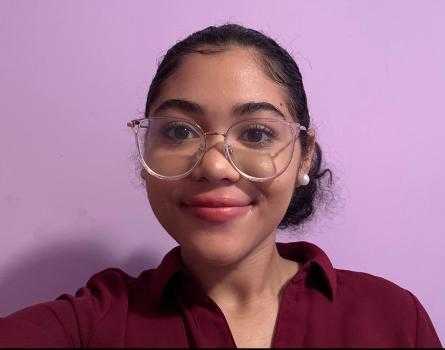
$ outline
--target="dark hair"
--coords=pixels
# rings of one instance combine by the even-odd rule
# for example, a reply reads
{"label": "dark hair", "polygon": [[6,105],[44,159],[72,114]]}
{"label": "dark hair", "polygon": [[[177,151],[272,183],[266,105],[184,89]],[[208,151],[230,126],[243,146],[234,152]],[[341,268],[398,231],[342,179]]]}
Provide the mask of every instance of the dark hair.
{"label": "dark hair", "polygon": [[[253,48],[258,55],[259,61],[266,74],[275,82],[285,87],[288,95],[287,106],[293,118],[302,125],[309,129],[310,119],[305,92],[300,71],[296,63],[289,53],[269,37],[258,31],[235,24],[228,23],[217,27],[211,26],[190,35],[170,48],[159,63],[157,71],[151,83],[148,93],[145,111],[145,116],[148,117],[151,106],[159,96],[163,83],[175,70],[179,65],[183,57],[191,53],[210,54],[223,51],[232,47]],[[311,180],[307,186],[300,186],[295,189],[289,206],[278,227],[283,229],[297,226],[310,217],[314,213],[315,207],[314,202],[322,198],[320,185],[325,175],[329,175],[329,184],[332,184],[332,172],[328,169],[322,170],[322,152],[320,146],[316,143],[309,176]],[[302,155],[305,155],[308,150],[308,135],[303,131],[300,135]]]}

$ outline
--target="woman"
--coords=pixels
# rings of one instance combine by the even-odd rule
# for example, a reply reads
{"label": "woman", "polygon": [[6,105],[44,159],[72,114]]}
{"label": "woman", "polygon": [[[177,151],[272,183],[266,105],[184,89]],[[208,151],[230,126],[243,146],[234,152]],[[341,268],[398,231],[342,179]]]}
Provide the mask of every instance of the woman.
{"label": "woman", "polygon": [[325,253],[315,245],[305,242],[275,244],[276,228],[299,225],[312,214],[314,201],[320,190],[320,182],[332,173],[321,169],[321,152],[310,124],[305,93],[300,72],[292,57],[271,39],[256,31],[231,24],[218,27],[210,27],[193,34],[170,49],[160,64],[149,90],[144,118],[128,122],[136,136],[149,201],[158,220],[179,245],[167,254],[158,268],[146,271],[134,279],[118,269],[109,269],[95,275],[73,296],[64,294],[55,301],[29,307],[0,320],[0,345],[49,346],[161,346],[190,347],[373,346],[441,346],[427,313],[413,294],[384,279],[363,273],[334,269]]}

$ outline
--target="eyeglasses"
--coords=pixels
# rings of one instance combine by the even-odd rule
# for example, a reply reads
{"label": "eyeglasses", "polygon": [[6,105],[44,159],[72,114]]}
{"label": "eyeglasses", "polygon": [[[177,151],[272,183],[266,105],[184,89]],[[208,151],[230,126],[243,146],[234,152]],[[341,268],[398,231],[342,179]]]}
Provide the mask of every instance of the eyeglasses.
{"label": "eyeglasses", "polygon": [[189,175],[199,163],[207,149],[209,136],[215,136],[220,135],[224,137],[224,152],[227,159],[240,175],[252,181],[266,181],[277,177],[285,171],[291,162],[295,146],[295,142],[300,132],[308,130],[300,124],[274,118],[257,118],[239,121],[235,123],[225,132],[204,132],[200,126],[191,120],[183,118],[161,117],[150,117],[130,121],[126,124],[134,131],[140,161],[149,174],[163,180],[176,180],[181,179]]}

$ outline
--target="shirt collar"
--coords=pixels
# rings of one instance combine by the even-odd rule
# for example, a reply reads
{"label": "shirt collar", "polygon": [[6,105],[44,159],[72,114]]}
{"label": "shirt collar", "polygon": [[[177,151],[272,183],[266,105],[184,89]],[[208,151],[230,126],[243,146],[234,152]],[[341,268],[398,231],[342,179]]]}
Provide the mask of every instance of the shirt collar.
{"label": "shirt collar", "polygon": [[[312,243],[302,241],[289,243],[276,243],[278,251],[281,256],[290,260],[296,261],[303,265],[303,269],[307,269],[307,285],[318,289],[328,298],[332,301],[335,297],[337,286],[337,280],[335,271],[329,259],[322,249]],[[160,305],[161,300],[167,285],[176,275],[190,275],[181,258],[179,245],[165,255],[160,265],[154,271],[151,280],[151,287],[149,290],[149,296],[154,305]]]}
{"label": "shirt collar", "polygon": [[303,269],[307,269],[307,285],[318,289],[328,298],[333,301],[335,297],[337,288],[337,278],[335,270],[330,260],[324,251],[316,245],[312,243],[304,241],[298,241],[300,242],[282,243],[277,243],[277,248],[281,256],[290,260],[296,261],[303,265]]}

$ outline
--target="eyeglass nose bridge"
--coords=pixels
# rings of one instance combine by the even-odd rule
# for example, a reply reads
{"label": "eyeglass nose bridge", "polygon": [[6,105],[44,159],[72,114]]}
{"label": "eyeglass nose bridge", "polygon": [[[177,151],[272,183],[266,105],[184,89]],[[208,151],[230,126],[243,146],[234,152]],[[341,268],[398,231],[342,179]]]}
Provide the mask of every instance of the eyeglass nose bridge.
{"label": "eyeglass nose bridge", "polygon": [[227,158],[228,159],[230,160],[230,157],[233,152],[233,151],[230,145],[227,144],[227,133],[225,132],[204,132],[204,136],[205,144],[204,149],[202,149],[202,150],[204,154],[207,150],[207,136],[215,136],[220,135],[224,137],[224,151]]}
{"label": "eyeglass nose bridge", "polygon": [[205,137],[208,136],[220,135],[224,136],[225,139],[227,135],[227,133],[225,132],[205,132],[204,135]]}

